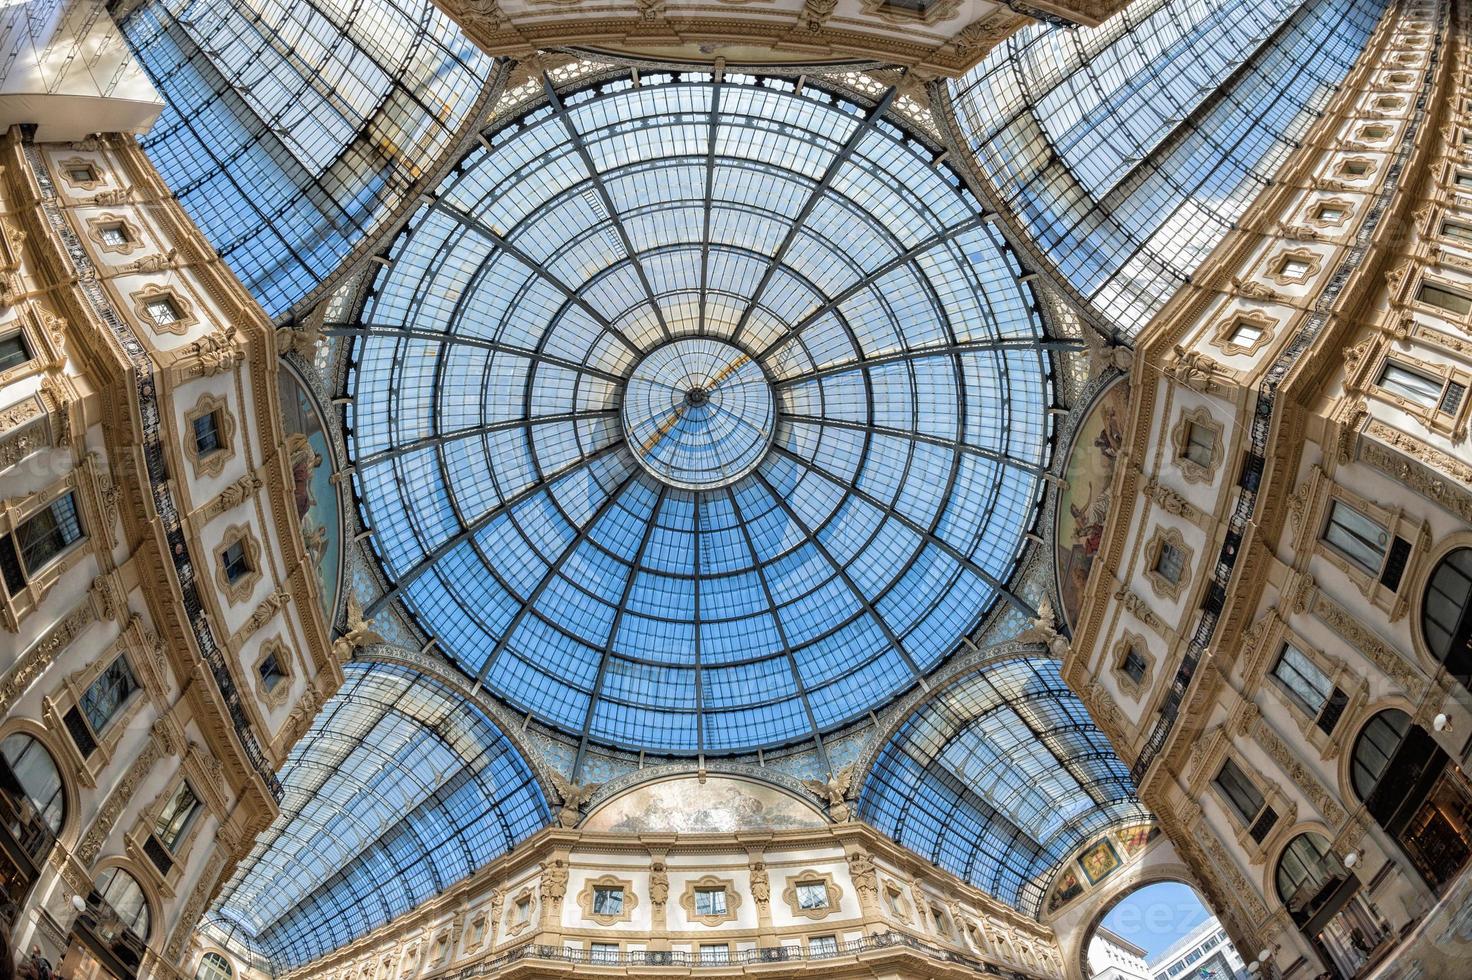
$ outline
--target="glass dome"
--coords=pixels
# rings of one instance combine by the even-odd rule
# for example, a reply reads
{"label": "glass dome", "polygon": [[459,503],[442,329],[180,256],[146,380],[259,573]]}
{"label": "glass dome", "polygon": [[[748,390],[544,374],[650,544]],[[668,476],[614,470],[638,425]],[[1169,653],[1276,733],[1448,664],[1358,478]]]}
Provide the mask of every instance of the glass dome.
{"label": "glass dome", "polygon": [[515,708],[585,740],[666,754],[733,753],[814,738],[886,703],[949,655],[999,599],[1033,611],[1009,591],[1050,453],[1050,367],[1040,319],[1022,269],[957,176],[884,112],[793,81],[703,73],[628,78],[565,95],[488,134],[417,212],[393,246],[356,324],[334,331],[355,336],[348,425],[363,518],[391,586],[368,612],[400,602],[462,669]]}

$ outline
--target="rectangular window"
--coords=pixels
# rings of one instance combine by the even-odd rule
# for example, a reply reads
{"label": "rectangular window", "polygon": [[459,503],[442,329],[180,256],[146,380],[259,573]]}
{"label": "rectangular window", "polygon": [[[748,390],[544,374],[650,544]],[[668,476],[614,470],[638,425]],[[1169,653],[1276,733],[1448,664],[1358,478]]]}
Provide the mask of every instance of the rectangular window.
{"label": "rectangular window", "polygon": [[0,372],[28,362],[32,356],[23,334],[18,332],[0,339]]}
{"label": "rectangular window", "polygon": [[700,944],[700,963],[706,965],[723,965],[730,963],[729,948],[728,944]]}
{"label": "rectangular window", "polygon": [[1306,276],[1310,268],[1308,262],[1300,259],[1288,258],[1281,263],[1279,270],[1281,276],[1295,278]]}
{"label": "rectangular window", "polygon": [[531,902],[530,898],[522,898],[515,903],[515,911],[516,921],[519,923],[529,922],[531,913]]}
{"label": "rectangular window", "polygon": [[1423,281],[1418,291],[1417,300],[1457,315],[1463,316],[1472,311],[1472,297]]}
{"label": "rectangular window", "polygon": [[593,912],[597,915],[622,915],[624,902],[624,891],[622,887],[616,886],[595,886],[593,897]]}
{"label": "rectangular window", "polygon": [[590,946],[590,961],[599,964],[618,964],[620,948],[618,943],[594,942]]}
{"label": "rectangular window", "polygon": [[1146,662],[1141,654],[1131,646],[1125,653],[1121,666],[1122,671],[1133,683],[1138,684],[1143,681],[1147,667]]}
{"label": "rectangular window", "polygon": [[1441,233],[1445,237],[1466,243],[1472,243],[1472,226],[1461,222],[1453,221],[1448,219],[1443,221],[1441,228]]}
{"label": "rectangular window", "polygon": [[88,166],[76,166],[69,169],[68,176],[71,181],[78,183],[88,183],[96,180],[96,173],[93,167]]}
{"label": "rectangular window", "polygon": [[1184,570],[1184,555],[1181,550],[1169,542],[1164,542],[1161,546],[1155,566],[1155,571],[1172,584],[1178,584],[1181,580]]}
{"label": "rectangular window", "polygon": [[798,882],[795,887],[799,908],[803,910],[813,910],[827,908],[829,904],[827,886],[822,882]]}
{"label": "rectangular window", "polygon": [[173,851],[185,836],[202,806],[188,782],[181,781],[175,793],[161,811],[154,825],[153,834],[160,842]]}
{"label": "rectangular window", "polygon": [[1465,188],[1472,188],[1472,172],[1458,170],[1454,176],[1454,182],[1455,186]]}
{"label": "rectangular window", "polygon": [[1204,468],[1210,467],[1216,447],[1216,432],[1209,427],[1189,421],[1186,426],[1184,453],[1185,458]]}
{"label": "rectangular window", "polygon": [[1391,393],[1428,408],[1436,408],[1441,400],[1443,384],[1440,379],[1434,378],[1392,360],[1387,360],[1377,382],[1378,386]]}
{"label": "rectangular window", "polygon": [[1280,680],[1307,713],[1314,717],[1316,726],[1327,734],[1332,733],[1347,704],[1348,695],[1334,685],[1313,660],[1291,645],[1286,645],[1273,671],[1274,676]]}
{"label": "rectangular window", "polygon": [[695,906],[696,914],[702,916],[723,915],[727,914],[727,894],[724,888],[703,888],[695,890]]}
{"label": "rectangular window", "polygon": [[1256,818],[1264,806],[1264,798],[1255,785],[1231,759],[1227,759],[1216,777],[1215,782],[1245,825],[1250,825]]}
{"label": "rectangular window", "polygon": [[208,412],[193,419],[192,426],[196,452],[197,456],[204,457],[221,448],[219,432],[219,420],[216,412]]}
{"label": "rectangular window", "polygon": [[138,687],[137,682],[126,656],[118,656],[89,686],[83,695],[81,703],[82,711],[94,732],[101,734]]}
{"label": "rectangular window", "polygon": [[233,583],[251,571],[246,556],[244,542],[237,540],[228,545],[221,553],[220,558],[227,580]]}
{"label": "rectangular window", "polygon": [[260,663],[259,670],[262,686],[267,691],[273,691],[280,682],[285,679],[285,673],[279,660],[277,653],[273,651]]}
{"label": "rectangular window", "polygon": [[13,533],[0,538],[0,566],[8,589],[12,595],[22,590],[34,575],[83,537],[73,492],[68,492],[23,522]]}
{"label": "rectangular window", "polygon": [[145,308],[148,315],[156,325],[161,327],[177,322],[180,318],[178,310],[173,301],[167,298],[159,298],[147,301]]}
{"label": "rectangular window", "polygon": [[1262,338],[1264,331],[1263,326],[1255,322],[1246,320],[1237,320],[1230,337],[1231,344],[1242,347],[1250,347],[1256,343]]}
{"label": "rectangular window", "polygon": [[129,238],[124,227],[120,224],[105,225],[99,229],[99,235],[103,243],[110,246],[122,246],[128,244]]}
{"label": "rectangular window", "polygon": [[1356,565],[1373,575],[1378,575],[1383,564],[1390,536],[1386,529],[1368,517],[1341,501],[1334,500],[1323,539]]}
{"label": "rectangular window", "polygon": [[1316,217],[1320,220],[1325,221],[1337,221],[1344,217],[1345,212],[1342,207],[1327,205],[1320,205],[1315,212]]}
{"label": "rectangular window", "polygon": [[837,955],[838,947],[836,936],[828,935],[809,938],[808,946],[809,956],[824,957]]}

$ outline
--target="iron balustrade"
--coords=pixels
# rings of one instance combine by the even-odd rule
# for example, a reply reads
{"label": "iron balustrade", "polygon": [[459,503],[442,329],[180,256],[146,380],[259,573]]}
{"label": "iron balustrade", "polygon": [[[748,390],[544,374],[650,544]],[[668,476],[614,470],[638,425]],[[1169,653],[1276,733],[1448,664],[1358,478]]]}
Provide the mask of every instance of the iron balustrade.
{"label": "iron balustrade", "polygon": [[607,951],[529,943],[468,966],[436,975],[436,980],[469,980],[495,973],[512,963],[533,960],[600,966],[718,968],[778,962],[810,962],[837,959],[874,951],[897,949],[913,951],[931,960],[965,967],[980,975],[1015,980],[1038,980],[1033,975],[1001,968],[997,965],[956,950],[947,949],[899,932],[885,932],[815,950],[794,945],[731,951],[721,958],[704,954],[699,950],[653,950]]}
{"label": "iron balustrade", "polygon": [[154,508],[165,535],[168,554],[172,560],[190,627],[248,760],[278,803],[283,796],[273,767],[260,748],[221,649],[202,606],[195,569],[180,514],[171,489],[162,443],[157,384],[150,355],[120,315],[98,281],[98,270],[58,206],[54,184],[44,157],[28,134],[22,147],[39,185],[41,207],[52,230],[62,242],[92,312],[107,326],[128,358],[132,371],[142,425],[141,442]]}

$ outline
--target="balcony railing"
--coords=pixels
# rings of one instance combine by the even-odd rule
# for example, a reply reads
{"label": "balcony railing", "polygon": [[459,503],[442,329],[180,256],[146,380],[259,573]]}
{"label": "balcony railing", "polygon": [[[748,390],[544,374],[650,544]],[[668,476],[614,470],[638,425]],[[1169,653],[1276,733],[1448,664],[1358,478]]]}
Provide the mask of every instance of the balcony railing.
{"label": "balcony railing", "polygon": [[907,950],[933,961],[954,964],[982,976],[997,977],[1007,980],[1037,980],[1032,975],[1007,969],[959,951],[931,944],[904,933],[886,932],[818,949],[789,946],[736,950],[719,957],[703,951],[656,950],[606,951],[528,943],[500,955],[462,968],[434,975],[437,980],[469,980],[495,974],[513,964],[524,961],[541,961],[581,965],[619,967],[725,968],[737,966],[783,962],[804,962],[832,960],[883,950]]}

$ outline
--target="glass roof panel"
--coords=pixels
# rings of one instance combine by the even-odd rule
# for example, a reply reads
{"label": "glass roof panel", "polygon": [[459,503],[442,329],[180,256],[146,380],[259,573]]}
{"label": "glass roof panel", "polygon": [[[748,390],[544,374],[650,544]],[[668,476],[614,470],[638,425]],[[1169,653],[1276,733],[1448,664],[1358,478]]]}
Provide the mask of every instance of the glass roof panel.
{"label": "glass roof panel", "polygon": [[1006,40],[950,88],[962,134],[998,195],[1046,260],[1128,338],[1134,335],[1194,271],[1271,179],[1349,71],[1386,5],[1384,0],[1140,0],[1093,29],[1029,26]]}
{"label": "glass roof panel", "polygon": [[927,148],[865,108],[791,81],[703,75],[644,76],[573,93],[487,135],[408,223],[356,324],[349,424],[365,524],[393,587],[381,602],[402,601],[461,667],[519,710],[599,743],[672,754],[737,752],[809,738],[885,703],[950,654],[998,598],[1019,603],[1006,589],[1038,505],[1051,436],[1049,367],[1034,299],[1017,262],[957,177]]}
{"label": "glass roof panel", "polygon": [[1083,706],[1062,680],[1056,660],[1022,658],[991,663],[954,681],[919,707],[883,748],[862,788],[858,809],[861,817],[905,846],[1023,912],[1036,916],[1052,873],[1072,852],[1110,825],[1148,820],[1148,812],[1137,802],[1128,772]]}
{"label": "glass roof panel", "polygon": [[347,944],[455,883],[550,822],[550,810],[525,759],[495,725],[466,698],[431,678],[399,666],[353,662],[344,665],[345,681],[292,750],[280,776],[285,793],[281,814],[261,836],[221,893],[209,922],[283,970]]}
{"label": "glass roof panel", "polygon": [[364,235],[371,234],[425,169],[443,157],[476,101],[493,63],[429,0],[144,0],[122,17],[121,30],[168,105],[142,145],[189,215],[270,315],[284,313],[326,278]]}

